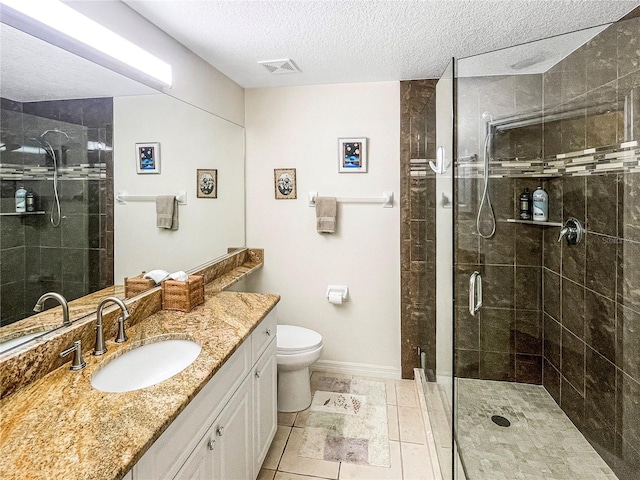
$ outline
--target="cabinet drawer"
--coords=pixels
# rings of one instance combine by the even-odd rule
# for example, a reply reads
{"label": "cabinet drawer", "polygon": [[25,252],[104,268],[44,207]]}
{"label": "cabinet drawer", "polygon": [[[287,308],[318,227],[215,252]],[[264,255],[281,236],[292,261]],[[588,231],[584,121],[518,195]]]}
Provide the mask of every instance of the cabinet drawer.
{"label": "cabinet drawer", "polygon": [[256,362],[268,346],[270,341],[275,338],[277,331],[277,320],[276,309],[274,308],[261,322],[251,334],[252,356],[252,364]]}
{"label": "cabinet drawer", "polygon": [[172,423],[144,455],[134,468],[134,480],[156,480],[168,478],[172,478],[210,426],[225,404],[241,383],[251,368],[251,346],[249,342],[244,342],[176,419]]}

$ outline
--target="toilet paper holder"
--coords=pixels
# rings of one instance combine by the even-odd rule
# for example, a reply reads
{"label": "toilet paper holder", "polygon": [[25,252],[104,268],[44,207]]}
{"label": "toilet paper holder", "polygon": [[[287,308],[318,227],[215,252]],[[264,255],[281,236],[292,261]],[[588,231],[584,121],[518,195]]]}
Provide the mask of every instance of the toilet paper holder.
{"label": "toilet paper holder", "polygon": [[[348,300],[348,286],[338,285],[328,285],[326,295],[328,301],[331,303],[340,303],[344,302]],[[339,299],[339,301],[335,301]]]}

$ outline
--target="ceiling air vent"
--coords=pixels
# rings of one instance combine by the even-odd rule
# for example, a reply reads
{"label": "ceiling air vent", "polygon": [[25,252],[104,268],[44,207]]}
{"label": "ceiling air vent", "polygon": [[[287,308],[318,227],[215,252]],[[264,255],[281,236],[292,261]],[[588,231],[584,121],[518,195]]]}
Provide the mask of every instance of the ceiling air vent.
{"label": "ceiling air vent", "polygon": [[257,63],[264,66],[271,74],[278,75],[284,74],[297,73],[302,72],[295,64],[291,59],[282,59],[284,60],[261,61]]}

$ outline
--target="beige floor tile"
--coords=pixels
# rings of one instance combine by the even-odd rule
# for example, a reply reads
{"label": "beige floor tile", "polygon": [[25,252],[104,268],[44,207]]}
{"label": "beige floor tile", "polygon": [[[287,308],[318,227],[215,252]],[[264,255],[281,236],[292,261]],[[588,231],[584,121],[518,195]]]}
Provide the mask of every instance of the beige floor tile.
{"label": "beige floor tile", "polygon": [[310,408],[309,408],[297,413],[294,424],[293,426],[302,428],[306,427],[306,425],[310,410]]}
{"label": "beige floor tile", "polygon": [[421,410],[416,407],[397,406],[398,410],[399,431],[400,441],[421,444],[426,444],[426,439]]}
{"label": "beige floor tile", "polygon": [[417,394],[415,385],[415,381],[411,380],[397,380],[395,383],[396,387],[397,405],[416,407],[418,406],[417,399]]}
{"label": "beige floor tile", "polygon": [[298,455],[303,439],[303,429],[294,427],[292,430],[283,455],[278,468],[279,471],[304,475],[308,475],[330,479],[337,479],[340,463],[304,457]]}
{"label": "beige floor tile", "polygon": [[277,421],[278,425],[289,426],[289,427],[293,426],[296,418],[296,412],[278,412],[277,415]]}
{"label": "beige floor tile", "polygon": [[328,480],[323,477],[313,476],[301,475],[285,472],[277,472],[275,476],[275,480]]}
{"label": "beige floor tile", "polygon": [[402,480],[402,465],[399,442],[390,441],[390,456],[391,464],[390,468],[356,464],[341,462],[339,480]]}
{"label": "beige floor tile", "polygon": [[397,381],[388,379],[386,380],[385,380],[387,399],[387,404],[393,405],[397,405],[397,399],[395,383]]}
{"label": "beige floor tile", "polygon": [[274,475],[275,477],[276,471],[275,470],[271,470],[265,469],[264,468],[260,470],[256,480],[274,480]]}
{"label": "beige floor tile", "polygon": [[401,449],[403,473],[403,480],[435,480],[427,447],[425,445],[421,445],[406,443],[400,443]]}
{"label": "beige floor tile", "polygon": [[264,469],[277,470],[279,464],[291,432],[291,427],[283,426],[279,425],[268,452],[263,463],[262,468]]}
{"label": "beige floor tile", "polygon": [[389,440],[394,441],[399,441],[400,439],[399,433],[398,412],[398,407],[394,405],[387,405],[388,430]]}

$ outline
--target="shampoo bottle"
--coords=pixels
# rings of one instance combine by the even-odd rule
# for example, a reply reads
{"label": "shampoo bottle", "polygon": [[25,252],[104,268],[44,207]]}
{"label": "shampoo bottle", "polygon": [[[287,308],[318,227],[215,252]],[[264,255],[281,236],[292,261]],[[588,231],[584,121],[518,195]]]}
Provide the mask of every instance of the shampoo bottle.
{"label": "shampoo bottle", "polygon": [[34,212],[35,210],[35,196],[32,190],[29,190],[26,195],[26,211],[29,212]]}
{"label": "shampoo bottle", "polygon": [[540,185],[532,195],[533,211],[533,221],[548,221],[548,195]]}
{"label": "shampoo bottle", "polygon": [[520,207],[520,212],[519,216],[520,220],[531,220],[531,195],[528,188],[525,188],[521,195],[519,199]]}
{"label": "shampoo bottle", "polygon": [[15,211],[19,213],[26,212],[26,196],[27,192],[25,188],[21,186],[21,187],[16,190],[15,197]]}

